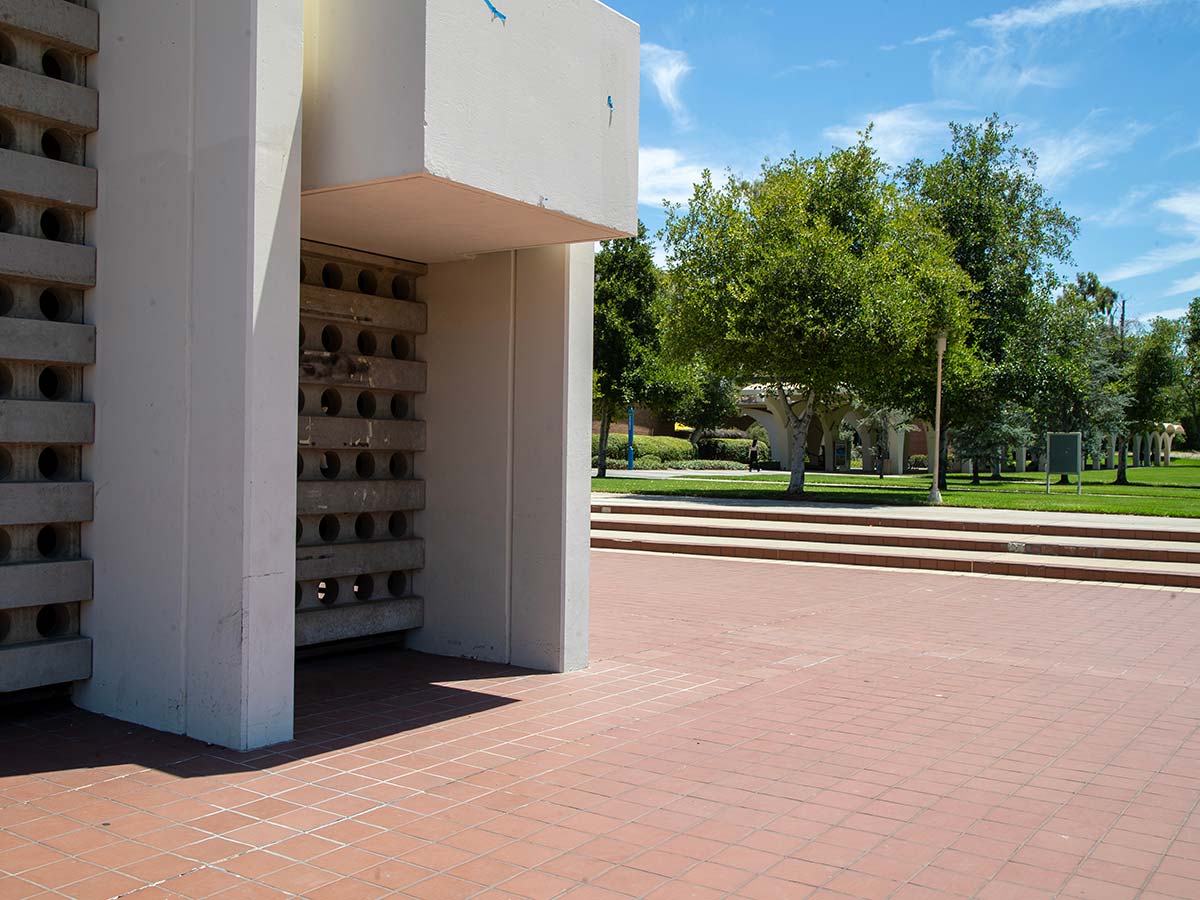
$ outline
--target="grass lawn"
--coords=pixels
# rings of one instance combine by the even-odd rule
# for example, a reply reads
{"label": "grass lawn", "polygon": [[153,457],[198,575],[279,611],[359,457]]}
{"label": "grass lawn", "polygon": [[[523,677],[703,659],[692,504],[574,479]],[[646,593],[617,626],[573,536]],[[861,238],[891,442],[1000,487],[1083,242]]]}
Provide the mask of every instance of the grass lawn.
{"label": "grass lawn", "polygon": [[[1128,468],[1129,485],[1113,485],[1115,472],[1108,470],[1084,472],[1082,495],[1077,495],[1075,485],[1063,486],[1052,482],[1050,495],[1045,494],[1045,475],[1034,472],[1022,474],[1007,473],[997,482],[984,476],[980,485],[971,485],[970,475],[951,474],[943,498],[945,506],[1029,510],[1047,510],[1190,517],[1200,518],[1200,459],[1175,459],[1170,467]],[[593,478],[592,489],[599,492],[750,499],[781,499],[788,481],[788,474],[768,473],[745,476],[697,472],[667,479]],[[882,479],[870,476],[832,476],[818,472],[806,477],[805,501],[894,505],[924,505],[928,491],[929,477],[911,476]]]}

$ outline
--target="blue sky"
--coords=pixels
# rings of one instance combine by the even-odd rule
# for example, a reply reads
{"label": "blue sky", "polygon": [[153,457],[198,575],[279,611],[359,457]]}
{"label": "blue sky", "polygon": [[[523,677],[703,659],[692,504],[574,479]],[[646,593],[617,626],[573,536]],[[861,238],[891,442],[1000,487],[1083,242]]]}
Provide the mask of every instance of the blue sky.
{"label": "blue sky", "polygon": [[874,121],[877,149],[889,163],[934,156],[946,145],[948,120],[977,121],[993,111],[1017,126],[1019,140],[1039,153],[1041,180],[1081,225],[1071,269],[1094,270],[1127,297],[1130,316],[1178,315],[1200,288],[1200,0],[1046,0],[1031,3],[864,0],[820,4],[795,0],[607,0],[611,7],[641,23],[642,63],[639,212],[652,233],[662,225],[661,199],[684,200],[702,167],[752,174],[764,157],[814,153],[851,142],[857,130]]}

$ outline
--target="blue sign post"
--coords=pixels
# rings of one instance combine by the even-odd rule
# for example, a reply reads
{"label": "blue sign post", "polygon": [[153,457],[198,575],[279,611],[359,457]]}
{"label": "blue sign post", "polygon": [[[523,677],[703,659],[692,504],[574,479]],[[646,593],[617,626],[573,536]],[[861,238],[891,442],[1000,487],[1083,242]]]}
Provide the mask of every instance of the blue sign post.
{"label": "blue sign post", "polygon": [[627,466],[628,470],[634,470],[634,407],[630,406],[628,410],[628,428],[627,451]]}

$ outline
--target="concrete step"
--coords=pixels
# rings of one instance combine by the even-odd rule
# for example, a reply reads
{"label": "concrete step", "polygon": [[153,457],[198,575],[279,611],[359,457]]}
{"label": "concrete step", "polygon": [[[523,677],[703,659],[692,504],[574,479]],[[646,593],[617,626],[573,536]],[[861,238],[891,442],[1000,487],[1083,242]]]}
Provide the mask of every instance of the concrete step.
{"label": "concrete step", "polygon": [[825,543],[866,547],[899,547],[919,549],[958,550],[979,553],[1126,560],[1200,565],[1200,542],[1139,540],[1133,539],[1028,534],[1023,532],[974,532],[957,529],[912,528],[861,523],[793,522],[742,520],[672,514],[659,515],[643,509],[638,514],[592,513],[592,533],[616,531],[652,534],[705,536],[709,537]]}
{"label": "concrete step", "polygon": [[755,535],[751,537],[723,537],[699,534],[661,533],[631,530],[602,529],[591,532],[592,548],[835,564],[923,569],[929,570],[1192,588],[1200,588],[1200,567],[1193,563],[1051,556],[1017,552],[990,552],[970,550],[877,545],[842,544],[816,540],[782,540]]}
{"label": "concrete step", "polygon": [[909,507],[890,509],[829,504],[800,506],[783,502],[748,504],[729,501],[684,501],[669,499],[606,497],[594,494],[591,508],[592,514],[673,516],[744,522],[801,523],[969,532],[976,534],[1019,535],[1045,537],[1055,536],[1130,541],[1176,542],[1200,545],[1200,520],[1190,520],[1074,513],[1029,513],[1020,511]]}

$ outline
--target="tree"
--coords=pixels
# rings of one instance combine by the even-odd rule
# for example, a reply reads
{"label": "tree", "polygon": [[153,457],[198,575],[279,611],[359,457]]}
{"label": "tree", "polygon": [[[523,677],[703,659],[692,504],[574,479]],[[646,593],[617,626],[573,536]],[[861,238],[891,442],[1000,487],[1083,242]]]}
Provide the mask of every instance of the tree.
{"label": "tree", "polygon": [[659,279],[645,227],[639,220],[637,237],[603,242],[595,257],[593,356],[593,405],[600,418],[599,477],[606,476],[609,430],[614,412],[640,401],[647,392],[654,358],[658,348],[658,333],[654,309]]}
{"label": "tree", "polygon": [[[713,371],[744,383],[760,380],[773,385],[786,414],[794,448],[788,494],[799,495],[804,490],[804,447],[815,403],[884,380],[895,359],[912,357],[916,345],[926,340],[937,316],[952,316],[971,284],[950,258],[950,244],[929,217],[886,179],[886,169],[870,146],[868,133],[856,146],[806,160],[793,155],[775,164],[765,164],[754,181],[731,177],[716,186],[706,170],[686,210],[669,204],[665,234],[669,263],[664,323],[669,345],[683,358],[701,358]],[[793,390],[805,398],[797,411],[788,399]]]}
{"label": "tree", "polygon": [[1130,372],[1131,420],[1140,430],[1152,430],[1172,415],[1173,409],[1171,388],[1180,380],[1183,360],[1179,353],[1180,327],[1178,321],[1156,317],[1145,332],[1135,337]]}
{"label": "tree", "polygon": [[[969,324],[956,351],[948,355],[943,396],[943,434],[955,428],[984,431],[1004,403],[1030,397],[1037,373],[1025,335],[1031,315],[1052,297],[1059,280],[1054,263],[1070,260],[1069,246],[1077,231],[1077,220],[1067,215],[1036,179],[1036,154],[1015,144],[1013,127],[993,115],[981,124],[950,124],[951,148],[932,164],[916,159],[901,172],[903,183],[933,211],[942,229],[953,241],[953,257],[979,289],[972,294]],[[914,369],[909,384],[901,386],[909,402],[897,404],[931,420],[934,388],[927,369]]]}
{"label": "tree", "polygon": [[1176,390],[1178,406],[1183,413],[1182,418],[1189,448],[1200,448],[1200,295],[1190,301],[1187,312],[1180,322],[1183,349],[1180,375]]}

